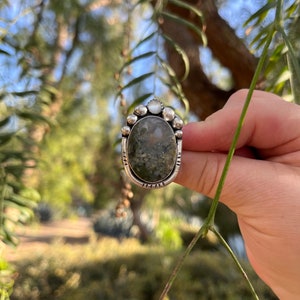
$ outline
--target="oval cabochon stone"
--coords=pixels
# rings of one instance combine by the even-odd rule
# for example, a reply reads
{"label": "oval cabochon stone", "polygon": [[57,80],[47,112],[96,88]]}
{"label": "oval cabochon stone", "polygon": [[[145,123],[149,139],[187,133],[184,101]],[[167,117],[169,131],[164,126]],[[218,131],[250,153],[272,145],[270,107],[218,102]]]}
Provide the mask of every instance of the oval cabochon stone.
{"label": "oval cabochon stone", "polygon": [[133,126],[128,139],[128,161],[131,169],[138,178],[149,183],[153,183],[165,180],[172,172],[176,163],[177,145],[173,130],[169,124],[161,118],[156,116],[148,116],[141,119]]}

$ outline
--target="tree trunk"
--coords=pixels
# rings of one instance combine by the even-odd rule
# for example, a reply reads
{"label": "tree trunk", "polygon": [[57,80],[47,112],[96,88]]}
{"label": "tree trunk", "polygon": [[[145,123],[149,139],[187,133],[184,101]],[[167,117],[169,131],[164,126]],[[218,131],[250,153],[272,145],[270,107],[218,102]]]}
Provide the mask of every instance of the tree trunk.
{"label": "tree trunk", "polygon": [[[186,2],[198,8],[204,15],[204,24],[201,24],[199,17],[192,13],[188,10],[168,3],[165,10],[183,18],[194,24],[205,32],[207,39],[207,45],[211,50],[214,56],[223,66],[228,68],[232,75],[233,82],[233,88],[229,91],[222,90],[211,82],[203,71],[199,56],[199,49],[202,44],[200,37],[184,25],[168,18],[163,18],[160,24],[162,31],[176,42],[186,53],[190,62],[190,71],[188,77],[182,83],[183,90],[190,104],[191,111],[195,113],[200,119],[204,119],[217,110],[223,107],[230,95],[238,89],[249,87],[252,78],[256,68],[257,60],[249,51],[240,38],[238,38],[234,31],[225,20],[220,17],[214,0],[190,0]],[[168,60],[171,66],[175,71],[180,79],[184,73],[184,65],[179,55],[173,47],[166,43],[166,48]]]}

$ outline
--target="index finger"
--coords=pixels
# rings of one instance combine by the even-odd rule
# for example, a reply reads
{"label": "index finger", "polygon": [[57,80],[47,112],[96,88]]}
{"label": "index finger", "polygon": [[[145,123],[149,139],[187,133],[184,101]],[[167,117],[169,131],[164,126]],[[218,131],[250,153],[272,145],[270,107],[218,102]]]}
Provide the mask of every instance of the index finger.
{"label": "index finger", "polygon": [[[277,96],[266,92],[259,91],[255,91],[252,97],[236,148],[248,146],[258,149],[263,157],[281,155],[292,151],[296,151],[300,149],[300,106],[286,102]],[[241,90],[231,96],[224,108],[218,111],[209,117],[203,122],[191,123],[184,127],[183,149],[191,151],[210,151],[223,152],[228,150],[231,144],[247,94],[247,90]]]}

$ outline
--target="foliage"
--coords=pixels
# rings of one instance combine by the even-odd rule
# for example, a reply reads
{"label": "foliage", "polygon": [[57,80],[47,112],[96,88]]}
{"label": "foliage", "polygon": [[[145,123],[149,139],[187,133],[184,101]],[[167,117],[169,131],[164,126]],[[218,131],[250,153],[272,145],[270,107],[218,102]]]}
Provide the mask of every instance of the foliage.
{"label": "foliage", "polygon": [[281,11],[274,22],[270,16],[275,13],[277,2],[268,0],[265,5],[261,7],[245,22],[244,26],[248,26],[247,33],[254,32],[250,46],[259,53],[267,41],[269,32],[275,29],[278,34],[274,37],[272,46],[270,48],[269,56],[266,62],[264,74],[267,78],[266,89],[277,94],[283,95],[286,99],[298,102],[300,98],[300,91],[298,87],[300,83],[299,44],[295,38],[296,35],[299,30],[300,14],[300,1],[291,1],[283,2]]}
{"label": "foliage", "polygon": [[183,244],[183,243],[178,226],[179,225],[181,220],[180,219],[175,217],[173,212],[168,212],[170,213],[164,212],[160,217],[159,223],[155,231],[155,235],[161,245],[167,249],[181,249]]}
{"label": "foliage", "polygon": [[35,213],[36,217],[39,222],[44,223],[49,222],[52,218],[53,216],[51,208],[47,203],[42,202],[41,201],[35,210]]}
{"label": "foliage", "polygon": [[[95,241],[85,246],[57,244],[42,253],[18,261],[16,266],[19,276],[16,281],[14,292],[11,299],[33,300],[38,299],[82,299],[86,298],[93,299],[157,299],[164,283],[167,279],[169,270],[176,261],[180,252],[167,250],[158,245],[154,246],[141,245],[136,239],[127,239],[120,243],[116,239],[102,238],[99,242]],[[241,299],[252,299],[244,282],[227,255],[221,252],[205,252],[194,251],[188,259],[179,277],[169,295],[169,299]],[[257,277],[245,262],[246,268],[258,288],[259,292],[264,299],[277,299],[272,293]]]}
{"label": "foliage", "polygon": [[96,118],[89,117],[83,104],[78,103],[76,109],[65,111],[64,106],[57,117],[57,121],[59,125],[55,126],[45,137],[40,147],[39,183],[38,188],[44,201],[59,209],[64,210],[69,207],[75,202],[91,202],[94,200],[92,188],[89,182],[89,174],[95,172],[94,167],[94,155],[98,148],[101,135],[101,126],[98,130],[99,122]]}
{"label": "foliage", "polygon": [[[2,4],[0,13],[2,20],[0,53],[2,61],[8,76],[1,73],[1,145],[6,144],[1,157],[5,170],[1,171],[2,181],[11,186],[2,189],[6,195],[13,192],[20,198],[20,191],[27,186],[38,187],[43,198],[64,208],[75,198],[85,201],[94,200],[90,174],[95,173],[93,160],[97,153],[101,136],[107,137],[105,130],[112,130],[103,123],[109,122],[106,98],[113,87],[112,77],[118,56],[118,46],[122,39],[120,26],[111,26],[115,19],[113,11],[108,19],[103,13],[102,8],[89,1],[83,4],[79,1],[43,1],[37,2],[8,1]],[[16,206],[27,201],[28,207],[27,214],[32,213],[33,202],[19,198]],[[39,173],[25,169],[35,167],[40,158]],[[116,4],[112,3],[110,7],[118,10]],[[40,143],[48,131],[47,140]],[[2,232],[2,236],[8,236],[6,232]],[[23,204],[22,209],[25,215],[25,209]]]}
{"label": "foliage", "polygon": [[14,282],[15,272],[12,266],[4,260],[2,259],[0,259],[0,299],[3,300],[8,300],[11,293],[12,293],[13,289]]}
{"label": "foliage", "polygon": [[130,231],[132,227],[132,221],[133,223],[132,214],[129,210],[123,216],[117,217],[116,218],[116,214],[115,210],[107,210],[109,211],[102,212],[102,214],[95,219],[93,223],[93,228],[94,232],[100,235],[105,235],[121,239],[130,236]]}
{"label": "foliage", "polygon": [[[171,0],[172,5],[183,8],[197,17],[200,27],[188,21],[173,13],[168,12],[164,10],[166,3],[158,0],[153,6],[151,1],[141,1],[139,5],[131,4],[128,10],[128,28],[127,37],[129,40],[122,52],[124,60],[122,66],[116,74],[116,77],[119,82],[119,90],[117,94],[123,107],[123,113],[127,114],[137,105],[141,103],[150,97],[155,97],[159,90],[160,94],[166,91],[171,92],[181,103],[184,107],[185,111],[185,117],[187,117],[189,110],[189,104],[182,90],[181,82],[185,80],[189,72],[189,60],[184,50],[170,37],[162,31],[159,25],[166,18],[171,19],[182,24],[190,29],[206,44],[206,38],[203,30],[204,22],[204,18],[201,12],[195,7],[181,0]],[[167,43],[170,47],[174,48],[182,61],[184,70],[182,76],[179,78],[166,59],[162,50],[163,46],[163,42]],[[144,27],[141,31],[140,38],[136,41],[131,40],[132,35],[131,30],[131,20],[135,17],[141,16],[140,11],[146,11],[150,13],[151,17],[143,17],[139,21]],[[133,66],[146,62],[149,68],[141,71]],[[125,101],[132,97],[133,99],[129,104]]]}
{"label": "foliage", "polygon": [[[32,141],[26,139],[26,135],[21,132],[21,127],[25,128],[40,119],[38,115],[27,113],[25,108],[17,105],[14,107],[9,107],[8,99],[11,97],[14,98],[13,93],[3,92],[1,106],[2,120],[0,123],[0,227],[0,239],[4,242],[11,245],[16,245],[17,241],[14,235],[14,227],[19,224],[24,224],[32,218],[33,214],[32,210],[36,205],[40,198],[38,193],[33,189],[25,186],[21,179],[27,171],[35,165],[35,161],[32,155]],[[13,128],[13,124],[19,116],[20,118],[17,128]]]}
{"label": "foliage", "polygon": [[[115,137],[114,124],[109,113],[108,97],[113,87],[112,79],[114,70],[118,64],[118,51],[122,38],[119,25],[111,26],[108,22],[116,22],[113,12],[110,21],[103,13],[101,8],[93,7],[92,3],[86,3],[84,7],[70,2],[63,4],[73,8],[65,11],[59,1],[50,4],[48,9],[55,12],[56,16],[55,20],[45,18],[45,22],[49,22],[54,27],[64,26],[74,33],[72,50],[69,54],[69,60],[64,62],[60,67],[69,67],[59,81],[60,96],[63,100],[56,115],[56,125],[45,137],[40,147],[41,159],[38,188],[41,193],[43,200],[59,208],[66,213],[70,205],[84,203],[93,203],[97,206],[104,206],[117,191],[112,187],[115,179],[113,173],[116,167],[112,166],[114,161],[112,144]],[[97,166],[98,160],[101,160],[101,166]],[[61,15],[67,14],[62,20]],[[106,159],[108,153],[112,154]]]}
{"label": "foliage", "polygon": [[[40,151],[44,149],[40,142],[50,129],[54,131],[53,138],[66,137],[70,132],[71,122],[75,122],[82,131],[74,133],[66,149],[59,148],[60,152],[49,151],[47,158],[42,152],[41,170],[47,170],[43,175],[54,178],[50,171],[57,171],[48,159],[56,158],[65,152],[63,164],[67,164],[68,154],[74,156],[67,174],[62,173],[64,180],[72,173],[72,184],[82,185],[79,196],[91,201],[92,193],[85,177],[87,168],[93,163],[86,163],[89,158],[86,151],[79,163],[74,157],[81,158],[72,150],[82,151],[82,136],[88,132],[88,122],[92,111],[96,116],[102,109],[104,104],[94,104],[107,95],[113,86],[112,76],[118,50],[118,44],[121,40],[119,27],[107,23],[114,21],[114,14],[111,14],[111,20],[107,19],[100,7],[95,7],[91,1],[37,1],[33,0],[27,1],[17,0],[15,1],[2,1],[0,7],[0,57],[1,61],[0,80],[0,208],[0,239],[9,244],[17,244],[14,235],[14,225],[25,224],[33,215],[33,211],[40,197],[35,189],[40,183],[38,174],[35,169],[39,158]],[[80,102],[88,102],[89,106],[85,107],[86,116],[80,115],[80,106],[77,105],[77,120],[66,112]],[[71,201],[65,194],[71,190],[68,186],[59,196],[52,194],[58,200]],[[60,115],[70,122],[64,132],[64,125],[57,116],[63,106],[63,111]],[[92,132],[95,136],[95,127],[102,126],[95,119]],[[80,118],[86,120],[85,125],[77,124]],[[92,86],[94,93],[86,93]],[[97,140],[92,151],[96,153]],[[60,179],[55,173],[55,179],[58,183]],[[111,7],[117,7],[112,2]]]}

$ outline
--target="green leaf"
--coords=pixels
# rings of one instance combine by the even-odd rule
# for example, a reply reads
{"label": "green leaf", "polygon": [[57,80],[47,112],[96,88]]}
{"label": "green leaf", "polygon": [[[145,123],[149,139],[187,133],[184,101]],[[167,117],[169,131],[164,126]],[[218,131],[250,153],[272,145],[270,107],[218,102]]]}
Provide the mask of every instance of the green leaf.
{"label": "green leaf", "polygon": [[247,19],[243,26],[246,27],[250,23],[256,19],[258,19],[256,23],[253,26],[257,25],[263,21],[267,15],[270,10],[276,6],[276,1],[268,1],[264,6],[259,9],[252,15]]}
{"label": "green leaf", "polygon": [[287,54],[291,62],[292,67],[294,80],[296,80],[297,84],[300,85],[300,68],[299,61],[296,54],[293,46],[285,32],[283,28],[279,28],[281,33],[288,50]]}
{"label": "green leaf", "polygon": [[51,96],[49,92],[45,90],[40,90],[42,91],[38,94],[37,98],[38,102],[42,103],[48,106],[52,101]]}
{"label": "green leaf", "polygon": [[140,55],[134,57],[125,62],[122,66],[119,72],[120,73],[128,66],[136,62],[137,61],[147,58],[148,58],[156,54],[156,51],[150,51],[145,53],[144,53]]}
{"label": "green leaf", "polygon": [[120,92],[119,90],[118,94],[119,96],[122,92],[123,91],[128,88],[139,83],[140,83],[154,74],[154,72],[150,72],[148,73],[147,73],[135,78],[126,84],[125,86],[121,87]]}
{"label": "green leaf", "polygon": [[288,7],[286,8],[285,12],[289,18],[294,14],[299,7],[300,2],[298,1],[294,1],[294,3],[293,3]]}
{"label": "green leaf", "polygon": [[288,49],[287,48],[285,44],[284,43],[280,43],[282,44],[277,45],[273,52],[272,53],[269,59],[271,61],[278,61],[278,59],[282,58],[282,55],[286,53]]}
{"label": "green leaf", "polygon": [[154,32],[153,32],[147,36],[143,39],[138,42],[135,46],[135,47],[132,48],[130,52],[131,53],[141,46],[143,44],[151,40],[157,33],[156,31]]}
{"label": "green leaf", "polygon": [[183,105],[184,109],[184,113],[183,115],[182,111],[176,113],[180,115],[181,118],[185,120],[186,118],[187,120],[190,108],[188,99],[185,96],[181,88],[177,86],[172,83],[166,81],[162,79],[161,80],[164,84],[167,87],[172,91]]}
{"label": "green leaf", "polygon": [[24,152],[19,151],[7,150],[5,151],[1,151],[0,154],[0,161],[2,162],[12,160],[18,160],[25,161],[29,158],[27,157],[25,157]]}
{"label": "green leaf", "polygon": [[28,111],[18,111],[17,110],[16,115],[23,119],[25,119],[29,120],[33,122],[38,122],[47,123],[48,125],[52,125],[52,123],[50,119],[40,114]]}
{"label": "green leaf", "polygon": [[167,72],[168,76],[173,77],[171,78],[176,78],[176,74],[174,70],[172,68],[168,63],[166,63],[164,59],[159,57],[159,58],[161,62],[161,64],[164,70]]}
{"label": "green leaf", "polygon": [[165,11],[160,14],[174,21],[175,22],[180,23],[192,30],[197,34],[202,42],[202,43],[205,47],[207,44],[207,39],[205,33],[201,30],[194,24],[174,14],[167,12],[166,13]]}
{"label": "green leaf", "polygon": [[201,11],[199,10],[195,7],[187,3],[180,0],[170,0],[169,2],[173,3],[174,4],[179,7],[185,8],[189,10],[195,14],[199,17],[201,22],[204,22],[204,17]]}
{"label": "green leaf", "polygon": [[170,65],[163,61],[162,60],[161,64],[163,68],[166,72],[172,82],[173,83],[168,83],[161,78],[162,82],[170,88],[172,88],[175,92],[175,90],[177,91],[176,94],[178,94],[180,90],[181,86],[179,80],[178,80],[175,72]]}
{"label": "green leaf", "polygon": [[2,49],[0,49],[0,54],[3,54],[8,56],[12,55],[10,53]]}
{"label": "green leaf", "polygon": [[1,91],[0,94],[0,101],[4,100],[4,99],[7,94],[6,92]]}
{"label": "green leaf", "polygon": [[2,146],[10,141],[11,139],[15,134],[15,132],[9,132],[5,133],[0,133],[0,146]]}
{"label": "green leaf", "polygon": [[0,127],[2,127],[6,126],[9,122],[11,117],[9,117],[2,119],[0,122]]}
{"label": "green leaf", "polygon": [[137,1],[134,5],[134,7],[136,7],[144,3],[144,2],[148,2],[148,0],[141,0]]}
{"label": "green leaf", "polygon": [[19,193],[20,196],[26,199],[30,199],[34,204],[35,207],[37,205],[35,204],[41,201],[41,196],[39,192],[36,189],[32,188],[23,188]]}
{"label": "green leaf", "polygon": [[16,164],[12,165],[12,164],[6,166],[5,169],[8,175],[9,174],[10,174],[16,177],[16,178],[20,178],[23,174],[25,168],[29,168],[27,167],[22,163],[23,164],[19,163],[21,164]]}
{"label": "green leaf", "polygon": [[184,64],[185,70],[185,71],[181,79],[181,81],[184,81],[187,77],[189,73],[190,69],[189,59],[186,53],[173,39],[168,36],[164,34],[163,33],[163,38],[172,45],[172,46],[181,57]]}
{"label": "green leaf", "polygon": [[273,31],[274,33],[273,23],[272,23],[267,26],[261,29],[260,31],[251,42],[250,45],[253,46],[254,46],[255,43],[257,45],[254,48],[257,50],[263,46],[265,44],[268,37],[269,32]]}
{"label": "green leaf", "polygon": [[49,93],[53,95],[56,95],[58,93],[58,89],[52,85],[48,84],[47,84],[43,86],[43,89]]}
{"label": "green leaf", "polygon": [[3,226],[1,226],[0,231],[0,236],[2,241],[6,244],[13,247],[17,246],[18,242],[16,238],[15,239],[14,234],[5,227]]}
{"label": "green leaf", "polygon": [[146,94],[145,94],[135,99],[133,103],[129,106],[127,110],[127,114],[132,111],[133,111],[133,110],[137,105],[141,104],[141,103],[152,95],[152,93],[148,93]]}
{"label": "green leaf", "polygon": [[175,72],[163,59],[159,57],[162,66],[164,70],[165,70],[171,81],[171,83],[167,81],[160,77],[161,82],[173,92],[178,98],[182,103],[184,105],[186,117],[188,115],[189,111],[189,102],[188,100],[183,93],[181,85],[177,77]]}
{"label": "green leaf", "polygon": [[279,84],[287,81],[290,80],[291,76],[291,71],[290,71],[287,69],[284,70],[286,71],[283,71],[277,79],[275,83],[275,85],[278,85]]}
{"label": "green leaf", "polygon": [[22,97],[28,96],[29,95],[36,94],[39,92],[35,90],[28,90],[30,91],[15,92],[10,93],[15,96]]}
{"label": "green leaf", "polygon": [[36,203],[33,201],[29,199],[16,194],[12,194],[6,201],[15,203],[17,205],[21,208],[21,207],[34,208]]}

